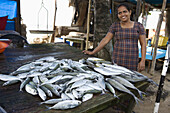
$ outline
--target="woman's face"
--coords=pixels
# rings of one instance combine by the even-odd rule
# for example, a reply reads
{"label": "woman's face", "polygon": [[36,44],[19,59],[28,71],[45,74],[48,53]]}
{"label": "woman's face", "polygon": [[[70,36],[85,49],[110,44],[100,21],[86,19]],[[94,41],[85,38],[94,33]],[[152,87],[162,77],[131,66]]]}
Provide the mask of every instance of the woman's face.
{"label": "woman's face", "polygon": [[130,20],[131,13],[131,9],[129,12],[125,6],[120,6],[118,9],[118,18],[121,20],[119,21],[126,22]]}

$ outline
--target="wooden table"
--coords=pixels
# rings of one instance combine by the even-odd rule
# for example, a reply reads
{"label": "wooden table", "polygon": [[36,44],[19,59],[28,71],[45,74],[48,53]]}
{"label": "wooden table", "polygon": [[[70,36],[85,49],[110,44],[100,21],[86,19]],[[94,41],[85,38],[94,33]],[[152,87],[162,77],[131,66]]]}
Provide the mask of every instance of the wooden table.
{"label": "wooden table", "polygon": [[[111,95],[108,91],[107,93],[102,95],[100,94],[96,94],[92,99],[87,101],[83,103],[79,106],[73,109],[65,110],[46,110],[48,109],[44,105],[40,105],[38,104],[42,101],[41,100],[38,96],[34,96],[29,94],[24,90],[23,92],[19,92],[19,89],[20,83],[19,83],[12,85],[3,87],[2,84],[5,82],[1,81],[0,82],[0,106],[5,109],[8,113],[95,113],[108,108],[112,106],[113,107],[118,107],[122,109],[127,112],[130,112],[135,104],[133,99],[130,95],[116,91],[116,92],[120,99],[115,99],[112,94]],[[1,53],[0,56],[0,73],[7,74],[8,74],[15,70],[19,67],[25,64],[33,61],[42,57],[49,56],[53,56],[59,59],[67,59],[78,60],[82,58],[87,58],[88,56],[81,53],[81,50],[74,48],[76,47],[71,47],[64,43],[60,43],[58,44],[50,44],[30,45],[29,47],[21,48],[7,48],[2,55]],[[148,86],[149,85],[146,81],[141,83],[137,83],[136,86],[140,89],[144,91]],[[138,92],[133,92],[136,93]]]}

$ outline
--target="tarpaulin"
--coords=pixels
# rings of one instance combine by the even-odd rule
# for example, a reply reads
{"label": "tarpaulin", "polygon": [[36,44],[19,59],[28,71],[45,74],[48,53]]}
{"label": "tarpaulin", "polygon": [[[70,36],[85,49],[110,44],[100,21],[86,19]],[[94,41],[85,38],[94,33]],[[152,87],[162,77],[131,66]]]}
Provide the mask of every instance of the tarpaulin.
{"label": "tarpaulin", "polygon": [[0,0],[0,17],[7,16],[8,16],[8,19],[12,19],[17,16],[17,2],[16,1],[4,0]]}

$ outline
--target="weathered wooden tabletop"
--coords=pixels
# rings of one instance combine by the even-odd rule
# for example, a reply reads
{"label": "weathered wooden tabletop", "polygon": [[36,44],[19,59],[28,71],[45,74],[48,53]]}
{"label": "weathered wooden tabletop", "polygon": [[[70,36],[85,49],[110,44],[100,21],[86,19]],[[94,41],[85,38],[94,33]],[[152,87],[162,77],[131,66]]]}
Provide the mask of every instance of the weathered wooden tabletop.
{"label": "weathered wooden tabletop", "polygon": [[[100,94],[95,95],[93,98],[83,103],[79,106],[73,109],[65,110],[47,110],[46,105],[40,105],[38,104],[42,101],[41,100],[38,96],[34,96],[29,94],[25,91],[21,92],[19,92],[19,83],[12,85],[3,87],[2,84],[5,82],[1,81],[0,82],[0,106],[5,109],[8,113],[95,113],[112,106],[120,104],[125,100],[127,100],[134,104],[134,102],[133,98],[129,95],[124,93],[118,92],[117,91],[117,95],[121,98],[119,99],[115,99],[112,94],[108,93],[102,95]],[[15,70],[19,67],[25,64],[33,61],[40,58],[48,56],[54,56],[55,58],[62,59],[67,59],[78,60],[82,58],[86,58],[90,56],[82,54],[81,50],[78,49],[73,47],[68,46],[67,44],[60,43],[58,44],[48,44],[30,45],[29,47],[21,48],[7,48],[3,54],[0,54],[0,73],[4,74],[8,74]],[[148,86],[148,82],[143,82],[135,85],[140,89],[143,90]],[[129,104],[126,109],[126,110],[131,109],[132,104]]]}

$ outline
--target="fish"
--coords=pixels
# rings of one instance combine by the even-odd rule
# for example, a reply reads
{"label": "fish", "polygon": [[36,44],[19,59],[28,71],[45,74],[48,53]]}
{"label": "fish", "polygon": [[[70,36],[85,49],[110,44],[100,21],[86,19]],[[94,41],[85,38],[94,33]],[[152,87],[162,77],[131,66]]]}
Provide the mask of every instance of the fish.
{"label": "fish", "polygon": [[35,84],[40,85],[40,81],[38,76],[34,76],[32,79],[32,80]]}
{"label": "fish", "polygon": [[62,100],[71,100],[71,98],[64,93],[62,93],[61,96]]}
{"label": "fish", "polygon": [[52,56],[46,56],[48,57],[44,57],[37,60],[35,62],[43,61],[44,62],[51,62],[56,61],[56,58]]}
{"label": "fish", "polygon": [[36,88],[32,85],[28,83],[28,84],[25,85],[25,88],[26,92],[32,95],[37,95],[38,93]]}
{"label": "fish", "polygon": [[86,84],[88,80],[82,79],[81,79],[77,81],[72,84],[70,89],[73,89],[77,87],[81,87],[82,85]]}
{"label": "fish", "polygon": [[116,94],[116,92],[114,88],[113,89],[112,85],[109,84],[111,83],[105,82],[106,86],[113,95],[115,98],[119,98]]}
{"label": "fish", "polygon": [[146,80],[152,84],[156,85],[154,86],[160,86],[158,84],[151,79],[141,73],[140,73],[136,71],[132,71],[140,78],[146,78]]}
{"label": "fish", "polygon": [[47,97],[44,91],[39,87],[37,87],[37,90],[38,94],[43,101],[45,101]]}
{"label": "fish", "polygon": [[38,86],[48,95],[46,96],[53,97],[53,93],[47,88],[44,86]]}
{"label": "fish", "polygon": [[26,64],[20,67],[15,71],[14,70],[11,74],[10,72],[10,75],[16,75],[22,73],[27,72],[35,68],[35,66],[31,63],[27,64]]}
{"label": "fish", "polygon": [[18,80],[22,81],[22,79],[18,78],[20,77],[10,75],[2,74],[0,74],[0,80],[5,81]]}
{"label": "fish", "polygon": [[118,75],[122,73],[111,70],[107,69],[109,68],[103,67],[96,67],[93,69],[99,73],[102,73],[100,74],[110,77],[108,76],[114,75]]}
{"label": "fish", "polygon": [[134,72],[129,69],[128,69],[125,67],[117,65],[110,65],[103,63],[102,65],[106,66],[110,68],[119,72],[131,74],[134,74]]}
{"label": "fish", "polygon": [[112,78],[120,83],[126,87],[136,90],[137,90],[141,98],[143,99],[143,98],[142,94],[146,94],[145,93],[141,91],[137,88],[131,83],[127,80],[121,77],[117,76],[113,77]]}
{"label": "fish", "polygon": [[59,99],[50,99],[42,102],[39,104],[55,104],[64,100],[61,98],[57,98]]}
{"label": "fish", "polygon": [[23,81],[21,82],[20,86],[20,90],[18,91],[22,91],[22,88],[24,88],[24,86],[30,82],[30,77],[28,77]]}
{"label": "fish", "polygon": [[41,85],[48,84],[50,84],[56,82],[61,79],[63,75],[59,75],[49,80],[42,83]]}
{"label": "fish", "polygon": [[53,106],[51,107],[46,107],[49,109],[59,109],[64,110],[74,108],[80,105],[82,102],[78,100],[66,100],[59,102]]}
{"label": "fish", "polygon": [[44,84],[43,86],[47,87],[49,90],[57,96],[60,96],[60,94],[53,84]]}
{"label": "fish", "polygon": [[139,103],[137,102],[141,101],[129,90],[124,86],[115,80],[110,78],[106,78],[106,81],[110,83],[113,87],[119,90],[127,93],[133,96],[134,99],[137,104]]}
{"label": "fish", "polygon": [[73,96],[77,99],[79,99],[83,96],[74,89],[72,91]]}
{"label": "fish", "polygon": [[43,74],[40,72],[34,72],[29,74],[26,76],[29,77],[41,76]]}
{"label": "fish", "polygon": [[3,84],[2,86],[5,86],[14,84],[19,82],[21,80],[10,80],[4,83]]}
{"label": "fish", "polygon": [[[21,91],[25,86],[25,91],[30,94],[39,96],[40,99],[43,100],[40,104],[48,104],[53,106],[46,108],[51,109],[70,109],[79,106],[83,102],[85,102],[90,99],[96,94],[105,94],[109,90],[114,98],[120,98],[116,95],[116,91],[119,90],[123,91],[128,94],[132,95],[137,104],[140,100],[128,89],[129,87],[134,88],[132,83],[138,81],[142,81],[144,80],[149,81],[149,78],[138,73],[116,65],[112,66],[111,62],[97,59],[96,60],[92,59],[83,59],[78,61],[74,61],[70,59],[63,59],[59,60],[52,56],[48,56],[33,61],[22,66],[8,75],[0,74],[0,80],[5,81],[3,86],[21,82],[20,87]],[[126,82],[116,82],[119,81],[123,81],[122,78],[126,78]],[[113,78],[119,78],[122,77],[121,80]],[[138,90],[137,88],[134,90]]]}
{"label": "fish", "polygon": [[93,96],[93,94],[85,94],[84,96],[83,94],[82,101],[83,102],[84,102],[92,98]]}
{"label": "fish", "polygon": [[59,68],[60,65],[58,61],[56,61],[52,63],[49,67],[49,69],[53,70],[57,70],[55,69]]}

